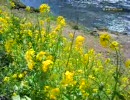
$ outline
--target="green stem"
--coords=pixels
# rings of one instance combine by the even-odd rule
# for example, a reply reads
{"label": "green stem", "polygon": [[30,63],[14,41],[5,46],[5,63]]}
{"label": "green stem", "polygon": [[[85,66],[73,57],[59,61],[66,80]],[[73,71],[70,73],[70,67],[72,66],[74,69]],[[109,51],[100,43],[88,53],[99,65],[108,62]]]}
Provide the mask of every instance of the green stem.
{"label": "green stem", "polygon": [[69,54],[66,65],[66,69],[68,66],[69,61],[72,51],[72,49],[74,41],[76,31],[74,31],[74,36],[73,36],[70,48]]}
{"label": "green stem", "polygon": [[117,90],[117,86],[119,78],[119,58],[117,49],[115,47],[116,55],[116,60],[117,58],[116,65],[117,65],[116,68],[116,73],[115,80],[114,91],[112,92],[114,92],[112,96],[111,100],[114,100],[116,94],[115,93]]}

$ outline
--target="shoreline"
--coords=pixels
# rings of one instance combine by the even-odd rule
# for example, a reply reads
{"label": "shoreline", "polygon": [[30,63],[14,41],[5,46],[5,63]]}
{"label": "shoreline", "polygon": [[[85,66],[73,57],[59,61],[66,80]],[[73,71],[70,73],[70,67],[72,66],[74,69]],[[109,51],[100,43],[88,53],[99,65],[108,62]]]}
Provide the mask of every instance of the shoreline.
{"label": "shoreline", "polygon": [[[117,32],[113,32],[109,30],[104,28],[105,29],[98,29],[90,30],[90,29],[85,27],[85,26],[78,24],[77,26],[76,23],[70,22],[71,21],[67,22],[67,27],[64,29],[63,34],[64,35],[68,34],[67,35],[71,32],[74,32],[75,28],[76,30],[76,34],[79,35],[84,35],[82,36],[86,37],[86,43],[88,46],[88,48],[93,48],[98,52],[102,52],[106,53],[107,51],[107,49],[106,48],[102,48],[100,45],[99,40],[99,36],[100,34],[98,33],[102,33],[103,34],[105,32],[109,33],[111,36],[113,38],[120,43],[123,47],[122,51],[124,55],[123,55],[125,59],[128,58],[130,58],[130,36],[129,36],[125,34],[124,35]],[[15,14],[21,16],[19,17],[24,17],[27,13],[26,12],[23,8],[21,9],[12,9],[12,10]],[[32,17],[33,18],[30,18],[31,21],[35,21],[36,20],[34,16],[32,15],[38,13],[36,12],[31,12],[30,15],[28,13],[28,15]],[[3,6],[2,3],[1,6]],[[4,4],[5,6],[5,3]]]}

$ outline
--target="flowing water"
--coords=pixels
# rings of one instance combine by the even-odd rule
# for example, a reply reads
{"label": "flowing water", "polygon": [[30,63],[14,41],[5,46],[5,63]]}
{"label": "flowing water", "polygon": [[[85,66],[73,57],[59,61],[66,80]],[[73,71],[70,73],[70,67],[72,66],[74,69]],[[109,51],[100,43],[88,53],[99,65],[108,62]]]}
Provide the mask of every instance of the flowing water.
{"label": "flowing water", "polygon": [[[67,18],[68,20],[77,21],[87,27],[91,29],[96,28],[94,27],[102,28],[100,27],[105,27],[109,29],[110,30],[119,32],[124,33],[130,34],[130,0],[20,0],[26,5],[31,6],[37,8],[38,8],[40,4],[44,3],[48,3],[51,7],[51,9],[55,15],[61,15]],[[112,11],[105,11],[109,9],[115,9],[119,10],[122,9],[123,11],[114,12]]]}

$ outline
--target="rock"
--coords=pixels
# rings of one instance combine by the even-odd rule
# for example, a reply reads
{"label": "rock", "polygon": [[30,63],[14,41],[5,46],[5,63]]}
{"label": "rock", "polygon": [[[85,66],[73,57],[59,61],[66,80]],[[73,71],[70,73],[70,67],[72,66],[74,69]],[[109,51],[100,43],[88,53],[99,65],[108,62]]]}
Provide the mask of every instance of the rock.
{"label": "rock", "polygon": [[15,4],[17,9],[18,8],[26,8],[26,7],[22,2],[21,4],[20,0],[12,0]]}
{"label": "rock", "polygon": [[125,33],[121,33],[124,35],[128,35],[128,33],[124,32]]}
{"label": "rock", "polygon": [[89,33],[94,36],[99,36],[98,31],[99,30],[95,29]]}

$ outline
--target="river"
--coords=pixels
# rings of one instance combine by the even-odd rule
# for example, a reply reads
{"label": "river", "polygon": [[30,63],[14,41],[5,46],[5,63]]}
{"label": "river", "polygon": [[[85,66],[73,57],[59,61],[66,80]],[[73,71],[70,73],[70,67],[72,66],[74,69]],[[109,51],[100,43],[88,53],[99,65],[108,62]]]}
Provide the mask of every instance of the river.
{"label": "river", "polygon": [[[122,33],[126,33],[130,35],[130,0],[22,0],[20,1],[26,5],[31,6],[37,8],[43,3],[46,3],[50,5],[51,7],[52,12],[56,15],[61,15],[68,19],[69,20],[73,21],[77,21],[88,28],[92,29],[96,27],[96,28],[100,28],[104,27],[107,28],[112,31],[116,31]],[[123,10],[121,11],[116,12],[114,11],[105,11],[109,9],[112,10],[112,9]]]}

